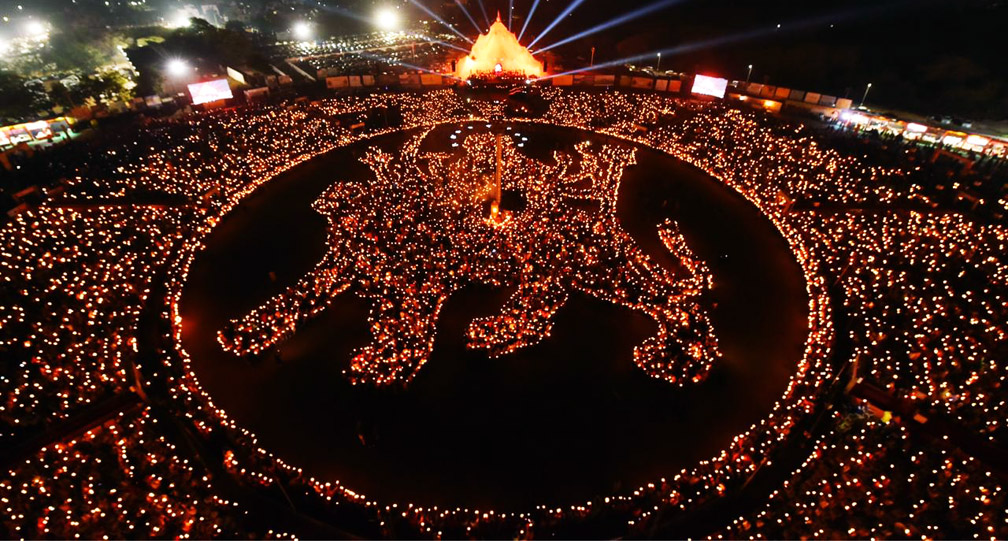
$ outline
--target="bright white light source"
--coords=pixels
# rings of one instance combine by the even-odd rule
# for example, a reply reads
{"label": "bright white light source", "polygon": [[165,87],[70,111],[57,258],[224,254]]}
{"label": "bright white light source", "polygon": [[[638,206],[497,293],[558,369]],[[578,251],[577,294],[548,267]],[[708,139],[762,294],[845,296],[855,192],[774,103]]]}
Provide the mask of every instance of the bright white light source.
{"label": "bright white light source", "polygon": [[711,77],[698,74],[695,78],[691,92],[695,94],[706,95],[719,98],[723,98],[725,94],[727,85],[727,79]]}
{"label": "bright white light source", "polygon": [[398,29],[400,25],[400,20],[399,15],[396,10],[388,7],[378,9],[374,16],[375,23],[378,28],[385,31],[393,31]]}
{"label": "bright white light source", "polygon": [[965,142],[967,145],[974,146],[984,147],[991,141],[987,138],[979,135],[970,135],[966,138]]}
{"label": "bright white light source", "polygon": [[166,68],[168,74],[173,77],[182,77],[189,73],[191,68],[185,60],[177,59],[173,59],[168,61]]}
{"label": "bright white light source", "polygon": [[168,21],[166,25],[169,28],[185,28],[191,26],[191,19],[188,13],[184,11],[179,11],[174,14]]}
{"label": "bright white light source", "polygon": [[198,105],[233,98],[233,94],[228,83],[227,79],[218,79],[210,81],[188,85],[188,86],[194,105]]}
{"label": "bright white light source", "polygon": [[296,22],[292,28],[292,32],[295,38],[301,41],[307,41],[311,39],[313,34],[312,28],[310,24],[306,22]]}
{"label": "bright white light source", "polygon": [[30,37],[39,37],[45,35],[47,32],[47,28],[45,24],[39,21],[35,20],[30,20],[25,23],[24,30],[26,34]]}

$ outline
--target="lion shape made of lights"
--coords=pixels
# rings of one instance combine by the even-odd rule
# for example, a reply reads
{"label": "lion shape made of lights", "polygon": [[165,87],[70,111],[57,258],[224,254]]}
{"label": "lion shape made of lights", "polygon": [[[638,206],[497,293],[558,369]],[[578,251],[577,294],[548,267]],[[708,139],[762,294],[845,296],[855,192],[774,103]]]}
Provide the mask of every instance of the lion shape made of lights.
{"label": "lion shape made of lights", "polygon": [[573,289],[646,314],[658,324],[658,331],[633,350],[635,363],[653,377],[679,384],[702,381],[720,353],[709,319],[697,300],[713,284],[709,270],[689,249],[674,222],[667,221],[657,230],[664,245],[679,262],[671,271],[652,261],[622,228],[616,214],[617,192],[625,168],[635,163],[634,149],[580,142],[573,153],[556,151],[550,164],[525,156],[508,137],[502,148],[508,168],[501,181],[504,191],[520,193],[525,207],[489,220],[483,204],[493,188],[485,173],[493,170],[496,158],[493,135],[479,132],[464,133],[460,153],[419,152],[426,133],[411,137],[396,157],[372,147],[362,159],[376,175],[373,183],[335,182],[316,201],[312,207],[328,219],[329,251],[309,275],[217,333],[223,348],[238,355],[259,354],[292,334],[302,322],[323,310],[335,297],[349,289],[371,302],[371,344],[356,350],[346,373],[352,383],[388,384],[409,382],[426,362],[433,348],[439,311],[450,294],[471,283],[516,289],[497,315],[472,320],[468,330],[468,347],[484,349],[494,357],[537,343],[550,335],[553,318]]}

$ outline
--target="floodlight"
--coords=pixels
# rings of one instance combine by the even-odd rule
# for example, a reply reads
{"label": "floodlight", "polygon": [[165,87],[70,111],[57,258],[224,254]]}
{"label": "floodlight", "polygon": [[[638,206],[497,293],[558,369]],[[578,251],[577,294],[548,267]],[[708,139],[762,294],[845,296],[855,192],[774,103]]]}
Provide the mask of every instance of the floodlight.
{"label": "floodlight", "polygon": [[400,18],[398,13],[393,8],[385,7],[378,10],[375,14],[374,20],[377,27],[382,30],[389,31],[393,31],[398,29],[400,25]]}
{"label": "floodlight", "polygon": [[176,58],[168,61],[166,68],[168,74],[173,77],[181,77],[189,73],[191,69],[187,62],[181,59]]}
{"label": "floodlight", "polygon": [[47,33],[47,29],[46,25],[42,22],[37,20],[29,20],[25,23],[24,30],[27,35],[34,38],[42,36]]}
{"label": "floodlight", "polygon": [[292,33],[295,38],[300,41],[307,41],[311,39],[313,35],[313,31],[311,25],[306,22],[302,21],[294,24],[292,28]]}
{"label": "floodlight", "polygon": [[191,19],[189,13],[182,11],[178,11],[171,17],[166,26],[170,28],[185,28],[191,26]]}

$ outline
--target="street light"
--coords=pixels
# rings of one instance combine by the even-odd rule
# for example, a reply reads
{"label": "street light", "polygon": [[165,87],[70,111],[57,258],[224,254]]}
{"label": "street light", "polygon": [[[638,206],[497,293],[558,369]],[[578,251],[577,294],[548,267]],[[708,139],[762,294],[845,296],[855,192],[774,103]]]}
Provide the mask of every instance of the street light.
{"label": "street light", "polygon": [[746,86],[749,83],[753,67],[753,65],[749,63],[748,68],[746,80]]}
{"label": "street light", "polygon": [[867,96],[869,91],[873,84],[869,82],[867,85],[860,104],[859,107],[863,107]]}
{"label": "street light", "polygon": [[182,77],[188,74],[191,70],[191,69],[187,62],[181,59],[176,58],[168,61],[166,68],[168,74],[173,77]]}
{"label": "street light", "polygon": [[393,9],[389,7],[384,7],[379,9],[375,12],[374,19],[375,25],[380,29],[386,31],[393,31],[398,29],[400,25],[400,18],[398,13]]}
{"label": "street light", "polygon": [[658,51],[657,56],[656,71],[660,71],[661,55],[660,51],[659,53]]}

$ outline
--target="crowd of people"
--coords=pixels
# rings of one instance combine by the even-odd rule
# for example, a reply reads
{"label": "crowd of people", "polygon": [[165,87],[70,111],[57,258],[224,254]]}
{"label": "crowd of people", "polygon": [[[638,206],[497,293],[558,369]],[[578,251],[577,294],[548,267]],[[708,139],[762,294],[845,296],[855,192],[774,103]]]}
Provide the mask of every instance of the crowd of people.
{"label": "crowd of people", "polygon": [[[819,129],[718,102],[692,101],[651,93],[542,89],[550,108],[544,117],[509,120],[512,128],[536,122],[582,129],[665,152],[700,168],[753,203],[780,230],[805,274],[809,305],[807,346],[786,389],[768,416],[739,435],[718,455],[638,488],[574,504],[509,512],[374,501],[333,479],[319,479],[276,458],[205,395],[181,345],[180,294],[191,263],[209,232],[261,184],[313,156],[370,136],[451,122],[464,126],[504,114],[502,103],[465,101],[450,91],[379,94],[227,110],[152,122],[110,143],[106,153],[68,173],[66,192],[18,215],[0,228],[0,264],[4,289],[0,299],[1,439],[7,448],[45,440],[26,462],[7,459],[8,477],[0,483],[1,522],[11,537],[74,536],[230,537],[284,535],[271,530],[249,531],[243,503],[222,496],[225,482],[208,471],[222,466],[240,490],[285,500],[363,536],[450,537],[575,536],[589,526],[596,535],[648,535],[729,495],[754,489],[748,482],[787,450],[813,444],[781,487],[753,512],[727,517],[715,536],[850,536],[1005,537],[1008,533],[1004,492],[994,466],[956,450],[921,443],[901,419],[873,419],[837,392],[856,358],[859,375],[897,397],[911,396],[926,409],[942,413],[992,446],[1004,445],[1006,228],[992,218],[995,206],[960,207],[946,196],[958,183],[997,195],[1005,167],[993,162],[970,172],[925,158],[920,148]],[[256,342],[223,333],[225,345],[264,348],[324,304],[345,284],[344,268],[374,292],[376,356],[411,358],[401,371],[379,370],[369,381],[405,377],[427,357],[438,303],[462,281],[443,270],[469,262],[468,280],[524,286],[499,316],[474,323],[470,337],[476,347],[529,343],[549,334],[549,317],[563,301],[565,288],[623,285],[628,291],[608,299],[637,306],[683,328],[704,328],[702,314],[655,297],[708,288],[711,276],[672,223],[663,224],[658,235],[688,271],[671,278],[637,254],[610,214],[621,169],[634,158],[617,144],[556,157],[570,183],[544,184],[548,171],[505,145],[515,174],[504,178],[504,189],[524,193],[525,211],[504,209],[500,223],[463,198],[485,193],[492,138],[477,128],[456,134],[457,156],[421,156],[417,137],[397,157],[373,150],[365,157],[377,177],[372,185],[336,185],[315,205],[341,233],[297,300],[275,300],[280,310],[261,310],[272,330]],[[87,428],[83,436],[51,433],[85,409],[129,391],[173,413],[212,454],[200,454],[152,417],[148,406]],[[561,211],[548,201],[553,193],[599,201],[599,210]],[[401,123],[354,128],[378,106],[401,109]],[[523,242],[543,242],[543,254],[521,261],[499,255]],[[428,282],[386,262],[392,253],[410,265],[431,264]],[[159,339],[145,350],[144,313],[160,314]],[[710,330],[676,343],[702,343],[704,362],[717,347]],[[445,244],[461,238],[499,249],[497,255]]]}
{"label": "crowd of people", "polygon": [[157,273],[166,269],[167,259],[185,233],[186,213],[144,206],[116,207],[82,207],[55,205],[19,215],[2,229],[4,243],[0,250],[4,296],[0,310],[0,386],[5,400],[0,409],[1,437],[8,441],[28,429],[64,418],[84,406],[128,388],[132,381],[137,352],[137,321]]}
{"label": "crowd of people", "polygon": [[[323,309],[336,296],[352,289],[371,302],[372,343],[357,351],[350,365],[351,381],[384,384],[408,382],[425,363],[433,348],[438,314],[446,299],[470,283],[516,289],[499,314],[474,320],[469,329],[470,346],[499,356],[549,337],[553,317],[574,289],[643,312],[658,323],[658,332],[634,350],[634,361],[650,375],[678,384],[700,381],[719,355],[713,329],[696,298],[711,282],[672,222],[662,229],[662,238],[673,254],[683,254],[681,278],[654,263],[622,228],[616,216],[617,193],[625,167],[636,162],[634,150],[622,146],[579,144],[575,156],[557,152],[553,166],[523,156],[512,137],[502,138],[502,189],[522,195],[524,208],[496,213],[494,195],[495,137],[469,123],[450,136],[461,151],[455,154],[418,152],[428,133],[416,134],[394,156],[376,149],[362,159],[371,167],[375,179],[367,184],[335,182],[314,205],[329,220],[328,253],[310,275],[223,330],[218,337],[224,348],[240,355],[258,354],[292,334],[299,323]],[[590,211],[570,205],[570,198],[594,202],[598,210]]]}
{"label": "crowd of people", "polygon": [[46,446],[10,472],[10,477],[0,480],[0,498],[6,514],[5,529],[10,537],[75,539],[148,538],[176,537],[182,539],[288,537],[285,533],[268,529],[257,531],[247,512],[219,494],[208,471],[193,461],[180,457],[176,445],[167,440],[148,408],[123,413],[88,430],[80,436]]}
{"label": "crowd of people", "polygon": [[739,517],[711,537],[724,539],[753,538],[779,539],[818,538],[832,539],[845,538],[1002,538],[1005,530],[1006,492],[986,466],[955,447],[935,448],[913,438],[904,427],[896,423],[886,423],[859,413],[839,414],[834,417],[835,429],[819,442],[805,464],[774,493],[765,507],[749,515]]}

